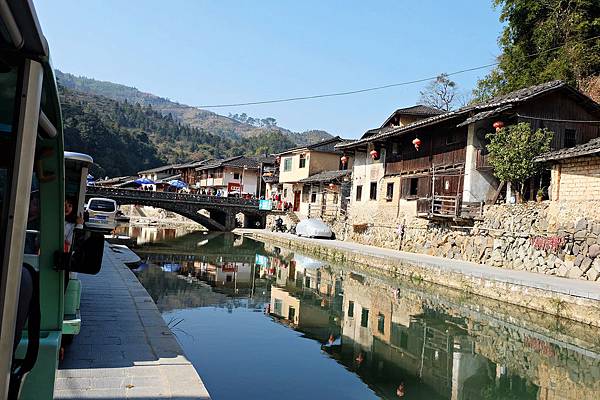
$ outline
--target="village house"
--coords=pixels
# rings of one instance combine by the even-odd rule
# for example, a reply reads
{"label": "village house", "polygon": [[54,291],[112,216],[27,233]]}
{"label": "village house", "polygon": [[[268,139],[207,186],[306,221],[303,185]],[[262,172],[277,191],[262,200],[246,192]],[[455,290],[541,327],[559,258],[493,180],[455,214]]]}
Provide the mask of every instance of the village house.
{"label": "village house", "polygon": [[[421,115],[412,116],[414,122],[404,123],[402,113],[405,109],[397,110],[380,128],[367,131],[358,141],[338,144],[335,148],[354,158],[350,216],[353,225],[379,225],[383,228],[395,229],[409,218],[419,216],[431,219],[446,218],[470,218],[481,214],[483,205],[494,202],[501,188],[488,161],[486,134],[495,131],[494,126],[506,126],[522,122],[529,122],[533,129],[546,128],[555,133],[551,146],[554,150],[572,147],[600,136],[600,129],[597,124],[585,124],[577,121],[600,120],[600,106],[582,93],[559,80],[523,89],[457,110],[444,113],[424,109]],[[527,196],[531,199],[540,187],[539,177],[528,184]],[[549,177],[545,176],[541,186],[548,186]]]}
{"label": "village house", "polygon": [[144,178],[152,180],[154,182],[165,181],[165,182],[173,179],[177,179],[181,177],[179,168],[180,164],[172,164],[141,171],[138,172],[139,178]]}
{"label": "village house", "polygon": [[[345,154],[351,155],[353,159],[352,184],[350,204],[360,208],[361,215],[382,215],[386,218],[391,218],[390,222],[394,222],[399,212],[399,210],[407,205],[400,201],[399,182],[401,178],[395,177],[386,179],[384,196],[378,196],[379,191],[383,189],[382,181],[386,175],[386,151],[385,147],[378,147],[378,154],[368,154],[376,149],[373,144],[366,147],[357,146],[358,151],[351,151],[355,148],[352,143],[345,143],[337,146],[345,149]],[[391,114],[379,128],[367,131],[360,140],[368,138],[382,131],[389,131],[396,128],[405,126],[423,119],[443,114],[442,111],[423,105],[398,109]],[[398,144],[392,146],[392,152],[398,153]],[[359,220],[359,224],[365,221]]]}
{"label": "village house", "polygon": [[178,167],[181,173],[181,180],[187,183],[190,189],[195,189],[199,186],[197,186],[199,176],[196,172],[196,168],[201,166],[212,160],[203,160],[199,161],[195,161],[182,164]]}
{"label": "village house", "polygon": [[274,164],[274,159],[270,157],[256,157],[237,156],[224,159],[208,161],[195,168],[196,174],[194,179],[195,183],[195,187],[206,194],[227,196],[234,195],[241,195],[246,194],[258,197],[264,195],[265,189],[262,183],[262,170],[266,167]]}
{"label": "village house", "polygon": [[318,205],[320,210],[327,205],[340,207],[342,188],[343,184],[350,185],[350,178],[348,172],[337,172],[352,170],[352,158],[344,155],[341,150],[335,150],[335,145],[346,141],[337,137],[316,143],[287,150],[276,155],[279,162],[279,172],[276,192],[271,190],[272,195],[278,196],[282,202],[291,204],[293,211],[308,218],[311,204]]}
{"label": "village house", "polygon": [[552,166],[550,191],[552,200],[562,202],[596,201],[600,201],[600,137],[583,144],[550,152],[542,155],[535,160],[539,162],[549,162]]}
{"label": "village house", "polygon": [[272,199],[280,192],[279,187],[279,166],[276,164],[270,166],[266,166],[263,170],[262,179],[264,183],[265,187],[265,199]]}

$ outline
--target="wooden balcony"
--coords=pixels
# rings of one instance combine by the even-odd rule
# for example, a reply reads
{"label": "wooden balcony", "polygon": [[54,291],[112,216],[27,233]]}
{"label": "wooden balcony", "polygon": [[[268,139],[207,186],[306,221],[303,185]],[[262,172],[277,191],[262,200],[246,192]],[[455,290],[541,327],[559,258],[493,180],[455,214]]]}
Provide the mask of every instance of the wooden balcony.
{"label": "wooden balcony", "polygon": [[483,214],[483,203],[463,203],[460,195],[454,196],[441,196],[437,195],[432,199],[431,197],[425,198],[419,198],[417,201],[417,215],[421,217],[430,218],[458,218],[469,219],[481,217]]}
{"label": "wooden balcony", "polygon": [[320,218],[326,222],[330,222],[335,220],[343,214],[344,212],[339,205],[335,204],[331,204],[311,203],[308,207],[308,218]]}
{"label": "wooden balcony", "polygon": [[466,154],[466,149],[463,147],[458,149],[436,154],[432,156],[427,156],[410,159],[397,160],[391,159],[391,161],[386,163],[386,175],[403,174],[414,172],[430,170],[433,164],[436,169],[439,168],[464,165]]}

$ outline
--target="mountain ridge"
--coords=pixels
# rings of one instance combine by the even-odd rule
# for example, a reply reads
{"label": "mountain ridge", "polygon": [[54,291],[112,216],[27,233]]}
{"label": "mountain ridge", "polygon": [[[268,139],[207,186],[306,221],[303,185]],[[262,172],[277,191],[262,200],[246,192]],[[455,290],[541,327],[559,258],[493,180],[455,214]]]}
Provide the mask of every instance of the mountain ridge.
{"label": "mountain ridge", "polygon": [[88,94],[103,96],[121,102],[138,103],[143,106],[148,106],[166,116],[170,114],[177,121],[195,128],[199,128],[216,135],[231,139],[248,138],[275,131],[279,131],[297,145],[304,145],[314,143],[334,136],[323,130],[309,130],[302,132],[297,132],[275,125],[265,127],[257,126],[236,120],[236,119],[209,111],[183,104],[122,84],[85,77],[63,72],[57,69],[56,76],[60,85],[68,89]]}

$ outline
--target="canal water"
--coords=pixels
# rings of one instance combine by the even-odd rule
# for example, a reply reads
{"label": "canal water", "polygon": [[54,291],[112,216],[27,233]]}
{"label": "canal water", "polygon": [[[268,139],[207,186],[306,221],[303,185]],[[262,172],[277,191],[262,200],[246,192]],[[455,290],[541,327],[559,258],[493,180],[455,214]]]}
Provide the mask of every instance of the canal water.
{"label": "canal water", "polygon": [[147,241],[135,250],[146,262],[135,273],[151,295],[214,399],[458,399],[541,399],[600,399],[600,331],[587,326],[491,300],[472,296],[417,280],[395,277],[357,266],[329,264],[313,257],[229,234],[198,232],[180,235],[172,233],[155,235],[158,241]]}

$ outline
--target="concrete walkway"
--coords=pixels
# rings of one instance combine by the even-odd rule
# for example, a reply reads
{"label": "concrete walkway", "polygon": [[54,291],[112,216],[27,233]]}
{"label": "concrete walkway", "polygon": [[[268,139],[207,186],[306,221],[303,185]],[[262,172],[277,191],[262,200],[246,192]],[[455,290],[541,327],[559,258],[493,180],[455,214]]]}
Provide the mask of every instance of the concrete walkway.
{"label": "concrete walkway", "polygon": [[102,271],[96,276],[80,275],[83,285],[81,304],[82,325],[80,334],[74,337],[73,343],[65,348],[65,356],[57,371],[54,399],[210,399],[209,395],[197,372],[185,356],[181,348],[163,320],[154,302],[132,272],[117,259],[109,247],[105,246]]}
{"label": "concrete walkway", "polygon": [[255,234],[278,240],[284,239],[314,244],[364,256],[371,256],[375,258],[385,258],[418,265],[422,267],[438,269],[484,279],[524,286],[593,300],[600,300],[600,283],[576,279],[571,279],[513,269],[506,269],[470,262],[439,257],[422,254],[406,252],[349,242],[334,240],[302,238],[288,233],[276,233],[266,230],[236,229],[234,233],[247,235],[251,237]]}

